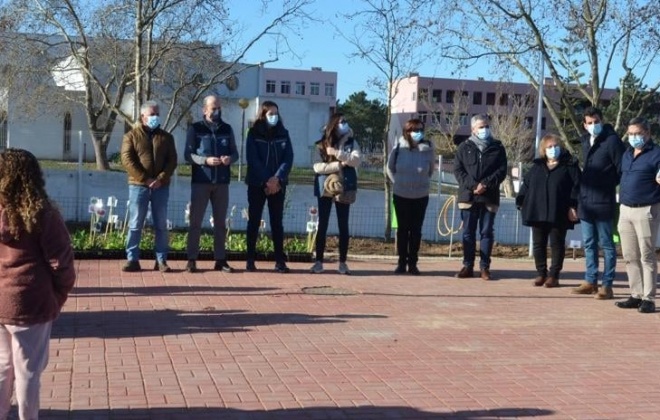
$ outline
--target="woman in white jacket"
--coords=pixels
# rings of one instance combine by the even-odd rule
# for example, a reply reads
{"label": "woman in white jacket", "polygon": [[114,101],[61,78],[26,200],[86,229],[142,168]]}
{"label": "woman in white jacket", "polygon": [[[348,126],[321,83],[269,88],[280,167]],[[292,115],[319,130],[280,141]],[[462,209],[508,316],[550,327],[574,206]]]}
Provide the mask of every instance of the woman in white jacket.
{"label": "woman in white jacket", "polygon": [[360,163],[360,151],[358,143],[353,137],[353,133],[343,115],[337,113],[331,116],[324,130],[323,138],[316,143],[316,156],[313,168],[316,174],[315,181],[314,193],[318,200],[318,224],[316,240],[316,251],[315,262],[310,271],[317,274],[323,272],[323,261],[328,224],[333,202],[335,203],[339,233],[339,265],[338,270],[340,274],[351,274],[346,262],[349,242],[349,215],[350,203],[344,200],[339,196],[331,194],[324,187],[326,177],[336,174],[342,185],[343,195],[351,195],[354,199],[357,188],[357,173],[356,169]]}

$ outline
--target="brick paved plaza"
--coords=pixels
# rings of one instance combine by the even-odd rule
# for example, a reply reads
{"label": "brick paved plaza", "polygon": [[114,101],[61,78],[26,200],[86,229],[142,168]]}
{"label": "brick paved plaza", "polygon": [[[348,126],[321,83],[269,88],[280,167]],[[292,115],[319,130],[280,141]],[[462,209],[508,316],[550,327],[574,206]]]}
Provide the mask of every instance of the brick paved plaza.
{"label": "brick paved plaza", "polygon": [[[418,419],[491,419],[496,418],[601,419],[660,418],[660,316],[616,308],[612,302],[569,294],[569,287],[579,284],[584,261],[569,260],[559,289],[534,288],[531,283],[533,262],[520,260],[494,260],[492,268],[497,281],[452,278],[460,260],[438,259],[420,261],[421,277],[393,275],[394,259],[350,261],[353,276],[336,275],[336,263],[326,264],[326,274],[311,275],[307,263],[291,263],[292,274],[274,274],[271,263],[258,263],[259,273],[242,272],[243,262],[232,262],[239,272],[231,274],[209,271],[192,274],[183,272],[185,261],[170,261],[175,273],[121,273],[121,260],[78,260],[79,281],[53,330],[50,362],[42,382],[42,419]],[[330,286],[347,295],[305,294],[303,287]],[[616,298],[627,297],[625,275],[619,273],[615,286]],[[199,262],[200,268],[211,268],[212,262]],[[154,262],[143,261],[143,269]]]}

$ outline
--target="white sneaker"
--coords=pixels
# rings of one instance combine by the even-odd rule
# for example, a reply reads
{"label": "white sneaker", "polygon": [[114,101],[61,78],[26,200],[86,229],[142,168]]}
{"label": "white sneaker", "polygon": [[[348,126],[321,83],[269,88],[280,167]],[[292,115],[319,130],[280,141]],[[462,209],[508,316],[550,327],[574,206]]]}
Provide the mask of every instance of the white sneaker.
{"label": "white sneaker", "polygon": [[310,272],[315,274],[319,274],[323,272],[324,271],[323,264],[321,261],[316,261],[312,267],[311,266]]}
{"label": "white sneaker", "polygon": [[339,265],[338,270],[339,274],[341,274],[350,275],[351,273],[346,263],[344,262],[340,262]]}

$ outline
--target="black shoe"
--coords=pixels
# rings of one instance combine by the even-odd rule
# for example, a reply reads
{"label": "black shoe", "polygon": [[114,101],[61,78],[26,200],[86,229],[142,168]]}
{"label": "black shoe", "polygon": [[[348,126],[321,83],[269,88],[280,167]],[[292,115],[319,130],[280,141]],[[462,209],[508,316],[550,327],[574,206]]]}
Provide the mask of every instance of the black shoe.
{"label": "black shoe", "polygon": [[[624,301],[619,301],[615,303],[616,307],[627,309],[631,309],[640,308],[642,304],[642,300],[638,298],[630,297]],[[653,304],[653,302],[650,303]]]}
{"label": "black shoe", "polygon": [[141,271],[141,267],[139,261],[128,261],[123,265],[121,270],[124,272],[137,272]]}
{"label": "black shoe", "polygon": [[404,264],[398,264],[395,270],[394,271],[395,274],[405,274],[406,272],[406,265]]}
{"label": "black shoe", "polygon": [[418,269],[416,265],[410,265],[408,269],[408,273],[414,275],[419,275],[421,274],[419,269]]}
{"label": "black shoe", "polygon": [[228,273],[233,273],[234,269],[230,266],[227,264],[226,260],[220,260],[216,261],[214,266],[214,270],[218,271],[222,271]]}
{"label": "black shoe", "polygon": [[655,305],[653,301],[647,300],[643,300],[637,310],[641,313],[654,313],[655,311]]}
{"label": "black shoe", "polygon": [[170,272],[172,271],[165,261],[160,262],[156,261],[154,266],[154,270],[157,270],[164,273]]}
{"label": "black shoe", "polygon": [[194,260],[188,260],[185,270],[185,271],[190,273],[194,273],[198,271],[196,265],[196,261]]}
{"label": "black shoe", "polygon": [[254,262],[255,261],[248,260],[246,263],[246,271],[251,272],[256,272],[257,270],[256,266]]}
{"label": "black shoe", "polygon": [[275,268],[275,270],[279,273],[289,273],[290,271],[290,270],[283,261],[279,263],[276,263]]}

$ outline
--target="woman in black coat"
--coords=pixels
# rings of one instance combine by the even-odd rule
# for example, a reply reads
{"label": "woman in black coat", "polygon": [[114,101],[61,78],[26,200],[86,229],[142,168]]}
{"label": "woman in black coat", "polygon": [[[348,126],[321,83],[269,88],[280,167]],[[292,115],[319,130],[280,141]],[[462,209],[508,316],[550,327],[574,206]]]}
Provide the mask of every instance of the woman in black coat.
{"label": "woman in black coat", "polygon": [[[555,287],[559,286],[559,275],[562,269],[565,255],[565,242],[567,230],[572,228],[578,222],[577,209],[581,172],[577,161],[565,148],[557,135],[549,134],[542,138],[539,147],[539,158],[535,159],[531,168],[525,176],[515,203],[521,212],[523,224],[532,228],[533,254],[538,275],[534,281],[535,286]],[[551,265],[547,267],[547,254],[548,238],[551,246]]]}

